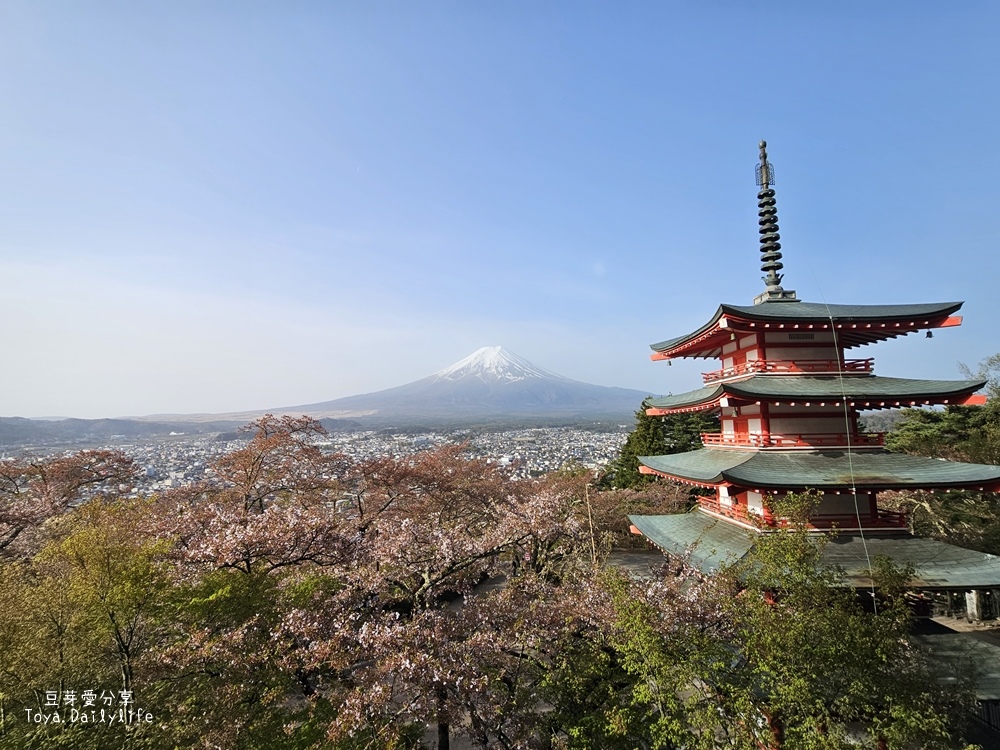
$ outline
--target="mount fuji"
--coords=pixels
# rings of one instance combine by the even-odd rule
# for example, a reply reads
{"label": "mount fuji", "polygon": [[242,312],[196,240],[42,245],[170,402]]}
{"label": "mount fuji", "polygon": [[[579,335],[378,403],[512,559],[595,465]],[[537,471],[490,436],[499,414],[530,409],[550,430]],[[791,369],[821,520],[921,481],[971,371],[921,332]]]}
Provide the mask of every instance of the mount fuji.
{"label": "mount fuji", "polygon": [[628,423],[648,393],[629,389],[592,385],[551,373],[498,346],[481,348],[464,359],[425,378],[387,390],[301,406],[223,414],[176,414],[103,420],[35,420],[0,417],[0,444],[8,446],[31,445],[78,445],[81,441],[97,445],[126,436],[138,439],[234,429],[267,413],[314,416],[332,431],[380,428],[499,426],[538,426],[601,421]]}
{"label": "mount fuji", "polygon": [[444,423],[455,424],[537,420],[556,421],[612,419],[629,421],[648,393],[629,389],[588,384],[550,372],[498,346],[480,348],[465,358],[425,378],[400,386],[376,392],[276,410],[282,412],[351,419],[372,426]]}

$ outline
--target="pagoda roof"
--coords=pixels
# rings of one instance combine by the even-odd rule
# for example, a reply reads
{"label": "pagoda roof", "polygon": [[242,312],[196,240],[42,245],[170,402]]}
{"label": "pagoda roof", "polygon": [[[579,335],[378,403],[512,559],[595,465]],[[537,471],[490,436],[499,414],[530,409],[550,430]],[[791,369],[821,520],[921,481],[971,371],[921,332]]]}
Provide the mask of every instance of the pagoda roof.
{"label": "pagoda roof", "polygon": [[800,400],[841,402],[845,400],[860,408],[885,408],[952,401],[959,403],[986,384],[984,379],[951,381],[899,378],[868,375],[827,376],[815,375],[753,375],[745,379],[714,384],[681,394],[645,399],[644,408],[668,412],[719,408],[721,398],[730,397],[752,401],[771,401]]}
{"label": "pagoda roof", "polygon": [[639,457],[639,463],[656,473],[678,480],[702,486],[733,485],[757,490],[786,489],[842,490],[854,488],[868,490],[903,489],[957,489],[1000,488],[1000,466],[963,463],[878,450],[754,451],[704,448],[677,454]]}
{"label": "pagoda roof", "polygon": [[666,515],[629,515],[629,520],[644,536],[669,555],[686,556],[689,564],[706,574],[716,572],[722,565],[735,563],[744,557],[754,546],[756,533],[704,513],[696,509],[687,513]]}
{"label": "pagoda roof", "polygon": [[961,308],[963,302],[880,305],[851,305],[785,301],[770,301],[755,305],[740,305],[722,304],[708,322],[691,333],[649,345],[655,351],[654,358],[684,357],[718,357],[731,332],[765,330],[820,330],[834,326],[840,345],[850,348],[903,335],[918,330],[956,324],[958,320],[949,323],[949,316]]}
{"label": "pagoda roof", "polygon": [[[1000,557],[933,540],[905,535],[885,535],[838,533],[824,538],[821,558],[824,563],[841,568],[849,585],[863,588],[872,584],[868,574],[869,560],[881,555],[889,557],[898,565],[913,564],[916,574],[910,585],[920,589],[958,589],[995,588],[1000,586]],[[748,530],[695,509],[689,513],[659,516],[629,515],[630,523],[667,554],[685,556],[689,564],[706,574],[715,573],[723,564],[736,562],[748,554],[759,537],[757,532]]]}
{"label": "pagoda roof", "polygon": [[1000,648],[995,641],[982,640],[982,636],[989,637],[993,634],[977,632],[941,632],[914,634],[909,637],[927,648],[928,656],[941,678],[956,682],[965,679],[969,680],[978,701],[1000,701]]}

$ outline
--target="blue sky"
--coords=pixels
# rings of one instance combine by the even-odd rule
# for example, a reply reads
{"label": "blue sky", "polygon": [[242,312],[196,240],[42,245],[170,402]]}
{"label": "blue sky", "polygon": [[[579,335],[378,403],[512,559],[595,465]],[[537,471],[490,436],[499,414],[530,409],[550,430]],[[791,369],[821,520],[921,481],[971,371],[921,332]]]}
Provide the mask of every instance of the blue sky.
{"label": "blue sky", "polygon": [[695,388],[706,363],[650,363],[648,345],[702,325],[721,301],[748,304],[761,289],[753,173],[759,140],[766,137],[775,173],[787,286],[807,300],[837,303],[966,300],[963,327],[861,349],[884,375],[952,378],[959,360],[971,364],[1000,350],[994,324],[1000,317],[1000,147],[997,140],[1000,6],[993,2],[779,3],[395,2],[6,2],[0,2],[0,255],[3,368],[0,415],[87,417],[254,409],[320,401],[401,384],[443,368],[481,346],[501,345],[557,373],[589,382],[661,393]]}

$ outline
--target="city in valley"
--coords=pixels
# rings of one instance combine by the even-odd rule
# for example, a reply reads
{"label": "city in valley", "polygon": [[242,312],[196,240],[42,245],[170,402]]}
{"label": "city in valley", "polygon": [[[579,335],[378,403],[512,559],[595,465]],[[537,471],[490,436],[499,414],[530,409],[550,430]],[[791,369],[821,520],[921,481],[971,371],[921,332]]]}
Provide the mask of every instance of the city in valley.
{"label": "city in valley", "polygon": [[[617,457],[631,427],[625,424],[614,424],[600,430],[575,426],[545,427],[491,431],[456,430],[452,431],[432,431],[409,434],[369,431],[330,433],[315,442],[326,452],[343,454],[353,459],[361,460],[382,456],[405,456],[425,449],[451,444],[466,444],[469,457],[480,457],[508,467],[514,477],[536,476],[568,467],[579,467],[597,471]],[[84,447],[112,448],[121,451],[134,460],[141,470],[134,487],[122,488],[123,494],[141,496],[213,478],[212,462],[223,455],[244,446],[254,433],[246,432],[237,437],[233,433],[177,435],[129,442],[114,440],[104,445],[75,446],[65,452],[71,453]],[[28,447],[24,451],[39,455],[56,455],[65,451],[52,447]],[[21,450],[7,450],[1,457],[16,455]]]}

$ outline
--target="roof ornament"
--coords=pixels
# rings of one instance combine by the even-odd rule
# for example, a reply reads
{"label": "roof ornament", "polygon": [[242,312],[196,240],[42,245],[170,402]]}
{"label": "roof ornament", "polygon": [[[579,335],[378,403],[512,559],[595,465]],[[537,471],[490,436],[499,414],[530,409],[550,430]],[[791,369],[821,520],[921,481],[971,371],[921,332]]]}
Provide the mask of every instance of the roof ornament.
{"label": "roof ornament", "polygon": [[768,274],[762,278],[766,286],[766,291],[754,298],[754,304],[772,301],[798,301],[794,290],[784,290],[781,285],[783,274],[778,273],[782,268],[777,216],[775,193],[771,186],[774,182],[774,170],[772,164],[767,160],[766,141],[762,140],[759,145],[760,151],[760,163],[756,168],[756,184],[762,188],[758,193],[758,208],[761,258],[762,264],[760,269]]}

